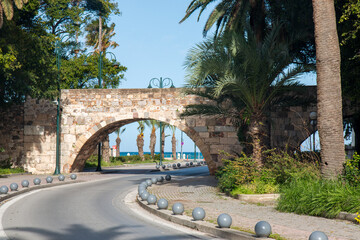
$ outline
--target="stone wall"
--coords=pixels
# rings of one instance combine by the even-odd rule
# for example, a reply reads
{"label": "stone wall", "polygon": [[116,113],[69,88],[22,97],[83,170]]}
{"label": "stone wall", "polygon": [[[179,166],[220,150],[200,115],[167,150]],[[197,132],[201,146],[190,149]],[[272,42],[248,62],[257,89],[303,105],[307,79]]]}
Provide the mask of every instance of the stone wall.
{"label": "stone wall", "polygon": [[8,109],[0,110],[0,150],[2,147],[4,151],[0,151],[0,165],[3,166],[10,160],[11,164],[14,166],[22,166],[25,160],[24,151],[24,104],[15,105]]}
{"label": "stone wall", "polygon": [[53,173],[55,169],[56,153],[56,106],[53,102],[46,100],[39,100],[28,98],[27,99],[24,105],[24,152],[25,156],[24,169],[29,172],[34,173]]}
{"label": "stone wall", "polygon": [[243,149],[238,141],[235,128],[231,124],[230,119],[226,119],[217,117],[202,117],[204,116],[180,118],[180,114],[186,105],[197,103],[203,103],[207,100],[194,96],[184,96],[181,89],[168,89],[98,89],[62,90],[62,105],[63,109],[62,118],[62,134],[63,138],[61,147],[62,151],[62,158],[61,163],[63,172],[74,171],[81,171],[86,160],[96,148],[96,144],[100,141],[108,134],[122,126],[140,120],[152,119],[164,122],[174,126],[186,133],[196,144],[202,153],[208,164],[210,172],[214,173],[215,169],[221,164],[221,156],[218,152],[222,150],[229,152],[239,152]]}

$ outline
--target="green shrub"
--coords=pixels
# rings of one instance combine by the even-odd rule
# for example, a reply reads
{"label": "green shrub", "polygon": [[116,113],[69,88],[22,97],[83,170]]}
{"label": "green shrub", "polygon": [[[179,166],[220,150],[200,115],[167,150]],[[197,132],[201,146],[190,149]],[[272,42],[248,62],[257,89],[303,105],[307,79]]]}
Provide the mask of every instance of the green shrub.
{"label": "green shrub", "polygon": [[0,168],[0,175],[8,174],[23,173],[25,172],[23,168]]}
{"label": "green shrub", "polygon": [[353,156],[353,159],[347,159],[345,163],[344,164],[343,175],[343,179],[348,183],[354,186],[359,186],[360,184],[360,154],[359,156],[356,152]]}
{"label": "green shrub", "polygon": [[267,172],[266,176],[270,181],[274,181],[278,184],[283,184],[290,181],[294,179],[307,179],[311,180],[320,178],[320,172],[319,165],[316,163],[306,162],[300,159],[291,156],[285,151],[278,152],[275,150],[271,150],[266,152],[268,155],[265,160],[263,171]]}
{"label": "green shrub", "polygon": [[281,186],[281,196],[278,203],[277,208],[279,211],[292,212],[303,214],[333,218],[337,216],[342,211],[353,213],[360,211],[360,190],[350,185],[340,181],[322,180],[316,180],[310,181],[307,179],[297,179],[299,180],[294,180],[288,184]]}
{"label": "green shrub", "polygon": [[[224,159],[222,160],[224,165],[218,169],[215,175],[219,181],[218,185],[221,190],[225,192],[230,192],[240,185],[245,184],[251,183],[258,175],[258,170],[255,162],[249,157],[244,154],[243,155],[232,160],[228,160]],[[228,153],[227,156],[231,156]]]}

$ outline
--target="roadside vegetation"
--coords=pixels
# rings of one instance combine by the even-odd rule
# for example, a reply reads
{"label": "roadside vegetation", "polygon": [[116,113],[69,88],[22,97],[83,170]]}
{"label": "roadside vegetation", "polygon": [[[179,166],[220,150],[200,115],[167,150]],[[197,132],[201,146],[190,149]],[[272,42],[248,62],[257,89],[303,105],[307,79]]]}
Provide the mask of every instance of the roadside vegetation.
{"label": "roadside vegetation", "polygon": [[251,157],[244,155],[235,157],[227,154],[228,158],[223,160],[224,166],[217,171],[216,176],[219,181],[219,186],[220,190],[233,196],[239,194],[253,194],[280,193],[280,198],[277,204],[277,210],[287,212],[332,218],[336,217],[341,212],[356,213],[360,211],[360,170],[359,166],[360,158],[359,154],[354,155],[353,159],[348,159],[344,164],[344,168],[342,174],[336,179],[324,179],[321,175],[318,161],[311,159],[302,158],[297,155],[291,156],[285,152],[279,152],[273,150],[264,153],[266,160],[264,166],[258,167]]}
{"label": "roadside vegetation", "polygon": [[[107,167],[120,166],[126,164],[135,164],[154,163],[154,164],[159,162],[160,156],[159,154],[154,155],[153,159],[150,154],[144,154],[143,158],[138,155],[124,156],[114,157],[110,157],[110,162],[103,161],[102,159],[101,164],[103,167]],[[97,155],[92,155],[86,162],[85,164],[85,168],[90,168],[95,167],[97,166],[97,162],[98,160]],[[163,163],[169,162],[170,161],[164,160],[163,159]]]}

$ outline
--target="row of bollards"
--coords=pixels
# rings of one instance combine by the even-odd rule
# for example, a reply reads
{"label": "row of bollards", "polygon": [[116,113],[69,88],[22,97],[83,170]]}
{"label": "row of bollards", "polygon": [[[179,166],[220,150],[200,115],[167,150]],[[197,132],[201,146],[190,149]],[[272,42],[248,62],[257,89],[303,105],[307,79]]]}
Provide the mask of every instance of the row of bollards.
{"label": "row of bollards", "polygon": [[161,168],[164,170],[169,169],[179,169],[183,167],[192,167],[197,166],[206,165],[206,162],[204,161],[196,161],[194,162],[186,162],[185,165],[183,165],[180,163],[167,164],[167,165],[164,164],[160,166],[159,164],[156,164],[155,168],[158,170]]}
{"label": "row of bollards", "polygon": [[[165,180],[170,181],[172,176],[166,174],[165,178],[161,176],[159,177],[152,177],[151,179],[147,179],[139,184],[138,189],[138,193],[142,201],[147,201],[148,205],[152,205],[157,204],[158,210],[164,210],[168,209],[168,202],[166,199],[162,198],[158,200],[156,196],[148,192],[146,189],[154,184],[161,183]],[[256,237],[261,238],[265,238],[269,237],[272,232],[271,225],[266,221],[258,221],[255,226],[255,233]],[[217,223],[219,228],[229,228],[232,224],[232,219],[230,215],[226,213],[221,213],[217,219]],[[204,209],[200,207],[195,207],[192,212],[192,216],[194,221],[201,221],[205,218],[206,214]],[[328,240],[327,236],[324,232],[318,231],[313,231],[309,237],[309,240]],[[185,209],[183,204],[179,202],[175,202],[172,207],[172,211],[174,215],[182,215]]]}
{"label": "row of bollards", "polygon": [[[4,185],[0,187],[0,194],[7,194],[9,190],[9,188],[6,186]],[[10,185],[10,190],[13,191],[17,191],[18,189],[18,184],[16,183],[11,183]],[[28,180],[22,180],[21,185],[24,189],[25,188],[29,187],[30,184]],[[33,181],[34,185],[40,185],[41,183],[41,179],[39,178],[34,178]],[[53,177],[49,176],[45,179],[48,184],[49,184],[53,182]],[[60,181],[64,181],[65,180],[65,176],[61,174],[61,175],[58,176],[58,180]],[[75,180],[76,180],[77,176],[77,175],[73,173],[73,174],[70,175],[70,179]]]}

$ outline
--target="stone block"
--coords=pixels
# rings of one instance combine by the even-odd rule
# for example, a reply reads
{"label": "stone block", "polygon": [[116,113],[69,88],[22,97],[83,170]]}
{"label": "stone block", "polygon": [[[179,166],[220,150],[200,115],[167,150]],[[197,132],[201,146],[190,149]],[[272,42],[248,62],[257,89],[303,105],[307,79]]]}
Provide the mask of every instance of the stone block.
{"label": "stone block", "polygon": [[232,132],[236,131],[235,127],[231,126],[215,126],[215,132]]}
{"label": "stone block", "polygon": [[206,126],[197,126],[193,128],[196,132],[208,132],[208,130]]}
{"label": "stone block", "polygon": [[31,126],[25,125],[24,128],[24,135],[33,135],[40,136],[44,135],[45,131],[44,130],[44,126],[37,126],[39,125]]}

